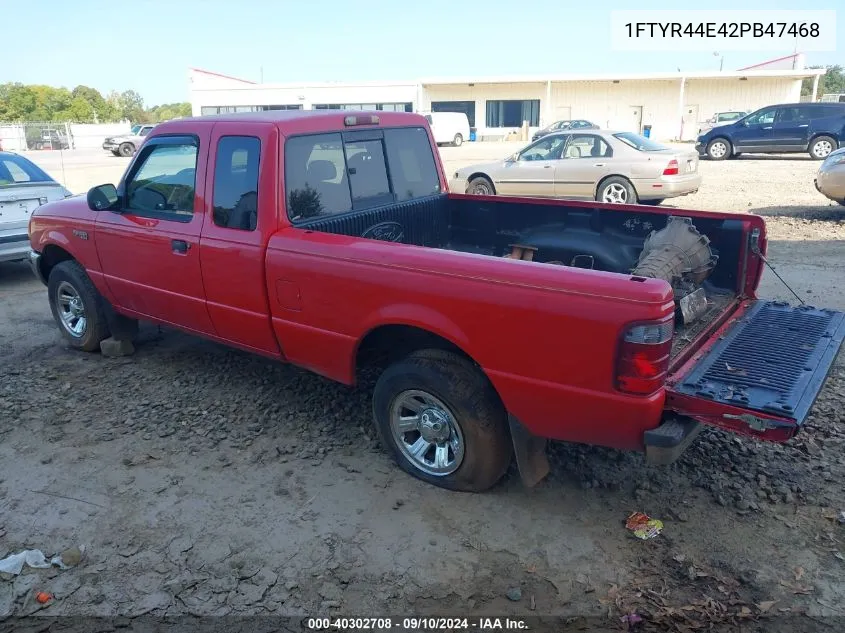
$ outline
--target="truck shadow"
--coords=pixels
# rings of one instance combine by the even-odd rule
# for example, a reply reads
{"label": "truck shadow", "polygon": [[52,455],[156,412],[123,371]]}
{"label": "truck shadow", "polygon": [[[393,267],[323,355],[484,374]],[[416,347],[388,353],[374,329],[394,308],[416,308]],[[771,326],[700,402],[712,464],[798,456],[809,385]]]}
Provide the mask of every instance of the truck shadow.
{"label": "truck shadow", "polygon": [[814,206],[792,205],[760,207],[749,209],[749,213],[760,215],[766,217],[783,217],[820,220],[834,222],[840,222],[845,220],[845,206],[839,205],[834,203],[826,206]]}
{"label": "truck shadow", "polygon": [[30,282],[37,281],[34,276],[27,262],[23,261],[17,262],[8,262],[0,263],[0,292],[7,290],[17,289],[21,286]]}

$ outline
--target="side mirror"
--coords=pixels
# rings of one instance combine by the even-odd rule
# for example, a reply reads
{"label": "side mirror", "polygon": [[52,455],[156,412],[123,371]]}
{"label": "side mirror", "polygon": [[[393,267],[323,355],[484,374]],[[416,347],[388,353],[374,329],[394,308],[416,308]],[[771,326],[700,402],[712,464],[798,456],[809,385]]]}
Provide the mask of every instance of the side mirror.
{"label": "side mirror", "polygon": [[517,162],[519,158],[519,152],[516,152],[506,158],[505,161],[508,162]]}
{"label": "side mirror", "polygon": [[104,184],[90,189],[87,194],[87,202],[90,209],[95,211],[110,210],[115,206],[118,200],[118,196],[116,188],[113,184]]}

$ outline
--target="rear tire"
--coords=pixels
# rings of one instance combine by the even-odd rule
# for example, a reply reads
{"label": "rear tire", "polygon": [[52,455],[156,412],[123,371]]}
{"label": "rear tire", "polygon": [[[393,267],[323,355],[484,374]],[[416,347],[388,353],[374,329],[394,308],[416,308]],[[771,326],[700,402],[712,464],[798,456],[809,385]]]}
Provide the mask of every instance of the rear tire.
{"label": "rear tire", "polygon": [[66,260],[59,263],[51,270],[48,281],[48,297],[52,313],[63,336],[72,348],[90,352],[99,350],[101,341],[109,337],[109,329],[102,298],[81,265],[73,260]]}
{"label": "rear tire", "polygon": [[809,150],[810,157],[817,160],[823,160],[833,151],[837,149],[838,145],[837,141],[833,138],[828,136],[820,136],[812,141]]}
{"label": "rear tire", "polygon": [[706,149],[707,156],[712,160],[716,161],[723,160],[731,156],[732,150],[730,142],[723,138],[716,138],[709,142]]}
{"label": "rear tire", "polygon": [[118,151],[120,155],[124,157],[128,157],[132,156],[135,152],[135,148],[133,144],[129,143],[122,143],[119,147]]}
{"label": "rear tire", "polygon": [[453,144],[456,148],[457,147],[461,146],[463,142],[463,138],[461,134],[456,134],[453,140]]}
{"label": "rear tire", "polygon": [[418,351],[390,366],[378,379],[373,396],[373,412],[378,433],[382,444],[405,472],[429,484],[455,491],[479,492],[489,489],[501,479],[511,462],[512,448],[505,409],[487,377],[468,360],[453,352],[431,349]]}
{"label": "rear tire", "polygon": [[638,198],[635,190],[632,184],[626,178],[618,176],[613,176],[603,181],[599,187],[596,194],[596,201],[608,203],[621,204],[638,204]]}
{"label": "rear tire", "polygon": [[491,181],[487,177],[479,176],[470,181],[466,192],[473,195],[496,195],[495,189]]}

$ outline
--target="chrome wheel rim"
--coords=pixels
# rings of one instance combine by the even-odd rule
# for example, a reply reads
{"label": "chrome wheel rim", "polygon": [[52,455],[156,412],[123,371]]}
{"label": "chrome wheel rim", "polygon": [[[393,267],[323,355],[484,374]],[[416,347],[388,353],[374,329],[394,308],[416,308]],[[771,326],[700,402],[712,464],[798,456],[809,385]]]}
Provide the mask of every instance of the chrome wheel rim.
{"label": "chrome wheel rim", "polygon": [[612,183],[605,188],[602,195],[602,202],[611,203],[618,203],[623,204],[627,202],[628,196],[628,191],[624,186],[618,183]]}
{"label": "chrome wheel rim", "polygon": [[56,300],[61,323],[65,330],[72,336],[76,338],[80,338],[84,336],[87,328],[87,319],[84,304],[81,297],[76,289],[70,283],[63,281],[58,286],[56,292]]}
{"label": "chrome wheel rim", "polygon": [[476,183],[472,188],[472,192],[476,195],[491,195],[492,192],[486,183]]}
{"label": "chrome wheel rim", "polygon": [[833,150],[832,144],[826,140],[817,142],[814,146],[813,150],[815,156],[819,158],[823,158],[830,154]]}
{"label": "chrome wheel rim", "polygon": [[710,150],[710,155],[715,158],[720,158],[724,156],[727,151],[727,147],[725,143],[720,141],[712,144]]}
{"label": "chrome wheel rim", "polygon": [[465,447],[462,431],[453,413],[443,402],[431,394],[421,390],[406,390],[396,396],[392,403],[390,411],[390,423],[394,439],[402,454],[418,469],[427,474],[435,476],[446,476],[456,471],[460,466],[464,457]]}

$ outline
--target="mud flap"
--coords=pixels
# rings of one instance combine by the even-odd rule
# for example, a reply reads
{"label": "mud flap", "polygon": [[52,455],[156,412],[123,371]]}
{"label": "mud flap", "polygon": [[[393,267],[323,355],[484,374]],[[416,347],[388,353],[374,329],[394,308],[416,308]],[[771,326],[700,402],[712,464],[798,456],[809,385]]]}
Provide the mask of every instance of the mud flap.
{"label": "mud flap", "polygon": [[546,453],[547,439],[532,435],[514,416],[509,414],[508,418],[517,464],[522,482],[527,487],[534,487],[551,472]]}

